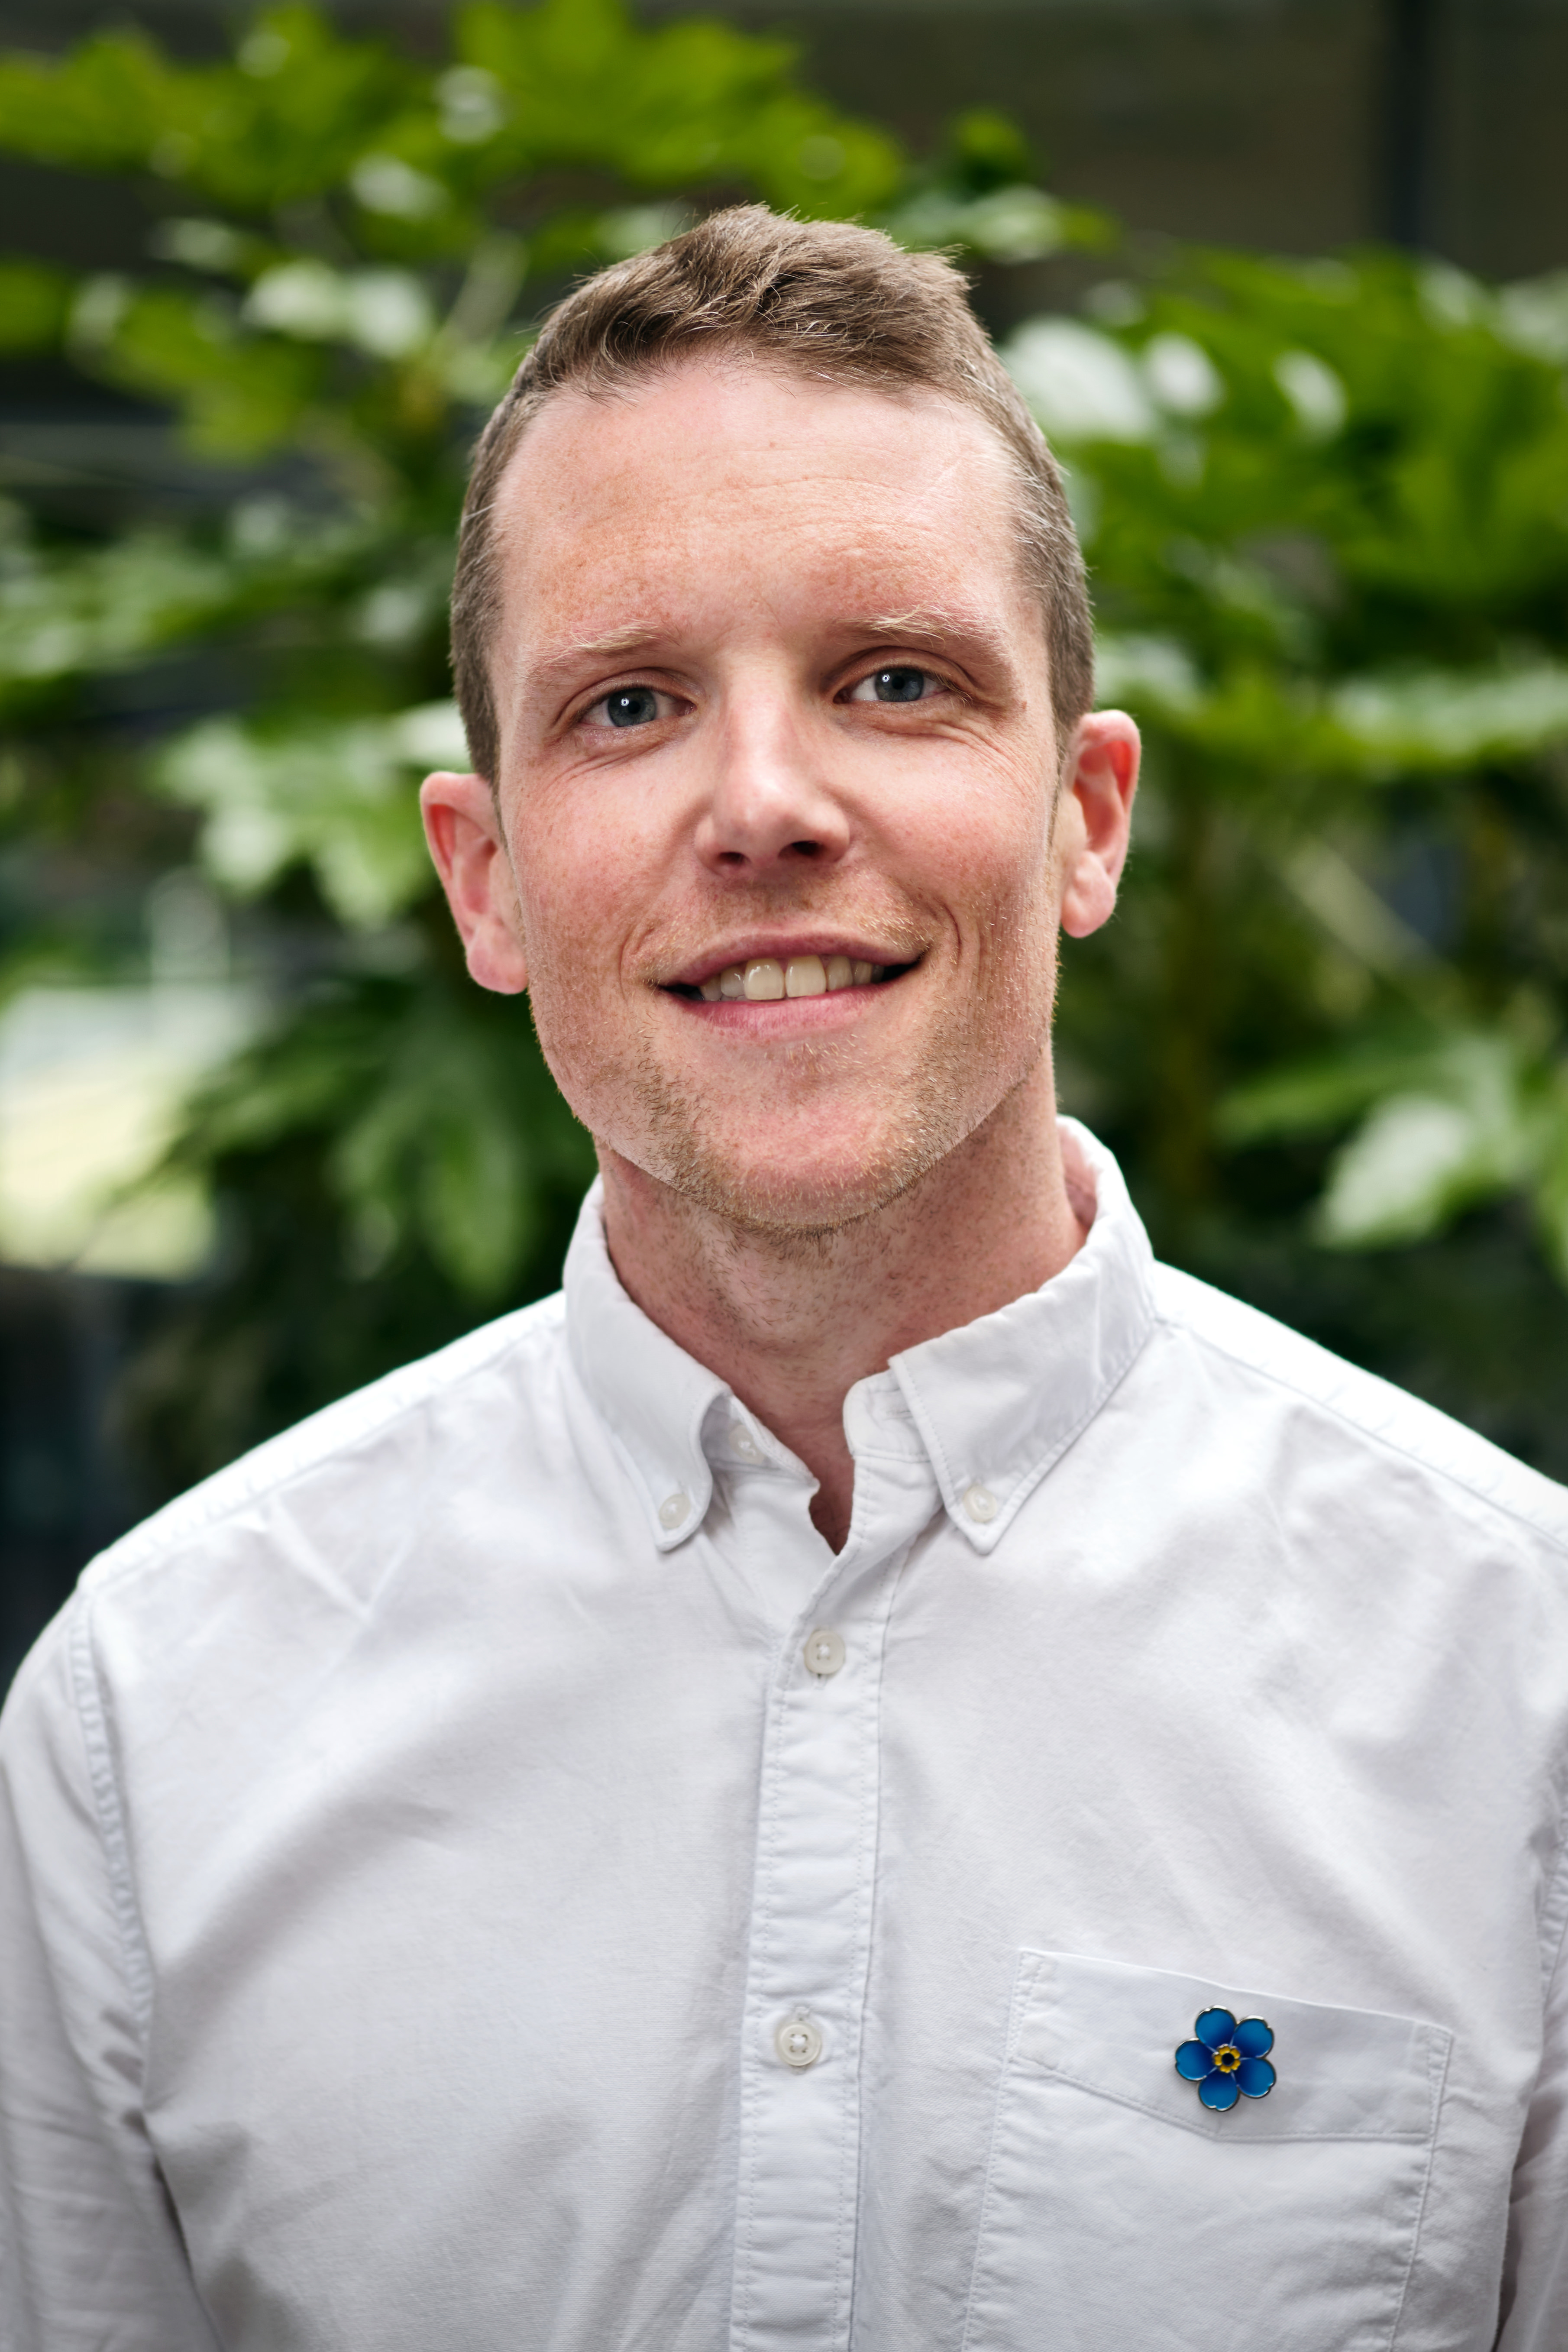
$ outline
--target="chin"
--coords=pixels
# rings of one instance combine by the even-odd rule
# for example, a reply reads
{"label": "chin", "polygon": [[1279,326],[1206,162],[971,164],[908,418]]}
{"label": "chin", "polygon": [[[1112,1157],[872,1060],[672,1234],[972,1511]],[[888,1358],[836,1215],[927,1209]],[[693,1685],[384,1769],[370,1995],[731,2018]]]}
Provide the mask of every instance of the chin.
{"label": "chin", "polygon": [[1011,1089],[1005,1070],[990,1070],[995,1087],[981,1097],[973,1083],[977,1055],[955,1051],[952,1040],[933,1040],[919,1068],[874,1076],[856,1089],[840,1085],[790,1089],[787,1073],[769,1088],[731,1087],[728,1100],[712,1086],[662,1068],[651,1056],[589,1068],[585,1087],[541,1029],[547,1058],[569,1102],[600,1145],[689,1203],[742,1230],[781,1237],[826,1235],[878,1213],[914,1188],[976,1129]]}
{"label": "chin", "polygon": [[734,1140],[688,1133],[674,1149],[636,1154],[645,1170],[693,1204],[748,1232],[807,1240],[837,1232],[884,1209],[913,1186],[957,1139],[923,1129],[915,1135],[841,1138],[829,1149],[818,1136],[810,1150],[790,1149],[784,1141],[770,1150],[735,1147]]}

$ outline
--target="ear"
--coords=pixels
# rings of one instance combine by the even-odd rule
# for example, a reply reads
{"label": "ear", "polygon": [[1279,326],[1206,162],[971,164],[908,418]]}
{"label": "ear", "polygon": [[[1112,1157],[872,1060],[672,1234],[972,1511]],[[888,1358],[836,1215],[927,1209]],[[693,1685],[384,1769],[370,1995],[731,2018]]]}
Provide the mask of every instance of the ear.
{"label": "ear", "polygon": [[441,772],[427,776],[421,789],[420,803],[426,840],[465,949],[469,975],[480,985],[500,993],[520,993],[527,988],[527,970],[514,883],[491,787],[479,775]]}
{"label": "ear", "polygon": [[1129,847],[1131,807],[1139,772],[1141,746],[1137,725],[1122,711],[1092,712],[1079,722],[1057,816],[1061,880],[1061,927],[1070,937],[1085,937],[1103,926],[1115,908],[1118,883]]}

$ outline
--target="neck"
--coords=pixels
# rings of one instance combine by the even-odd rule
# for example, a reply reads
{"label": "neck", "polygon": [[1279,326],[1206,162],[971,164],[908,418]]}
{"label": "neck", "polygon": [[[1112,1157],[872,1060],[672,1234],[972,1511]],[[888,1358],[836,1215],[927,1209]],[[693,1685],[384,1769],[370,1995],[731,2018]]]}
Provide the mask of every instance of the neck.
{"label": "neck", "polygon": [[854,1468],[843,1430],[843,1401],[855,1381],[886,1369],[894,1354],[997,1309],[1039,1286],[1068,1264],[1087,1235],[1064,1173],[1048,1059],[958,1148],[893,1203],[824,1236],[793,1237],[746,1230],[697,1204],[603,1147],[606,1240],[617,1275],[633,1300],[687,1352],[727,1381],[735,1395],[807,1465],[819,1483],[812,1517],[836,1550],[848,1531]]}

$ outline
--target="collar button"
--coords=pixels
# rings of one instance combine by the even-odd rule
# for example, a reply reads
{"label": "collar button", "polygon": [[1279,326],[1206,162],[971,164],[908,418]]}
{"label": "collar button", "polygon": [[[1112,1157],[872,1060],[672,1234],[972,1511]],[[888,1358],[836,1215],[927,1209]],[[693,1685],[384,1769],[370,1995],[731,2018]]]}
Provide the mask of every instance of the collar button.
{"label": "collar button", "polygon": [[963,1498],[964,1510],[972,1520],[979,1524],[987,1524],[996,1517],[999,1506],[995,1495],[983,1484],[972,1483],[967,1488]]}
{"label": "collar button", "polygon": [[662,1527],[667,1530],[673,1530],[681,1525],[689,1515],[690,1504],[685,1493],[678,1491],[668,1496],[658,1507],[658,1517]]}

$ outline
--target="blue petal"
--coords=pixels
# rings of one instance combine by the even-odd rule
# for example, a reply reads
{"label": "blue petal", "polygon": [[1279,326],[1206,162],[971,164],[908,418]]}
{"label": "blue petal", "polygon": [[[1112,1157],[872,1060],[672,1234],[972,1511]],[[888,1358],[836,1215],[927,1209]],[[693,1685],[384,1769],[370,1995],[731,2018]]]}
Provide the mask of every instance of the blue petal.
{"label": "blue petal", "polygon": [[1212,2051],[1233,2040],[1237,2028],[1237,2021],[1231,2012],[1222,2008],[1213,2008],[1202,2012],[1195,2021],[1194,2031],[1198,2038]]}
{"label": "blue petal", "polygon": [[1257,2057],[1244,2057],[1234,2078],[1245,2096],[1255,2099],[1266,2096],[1274,2086],[1276,2080],[1276,2070],[1267,2059]]}
{"label": "blue petal", "polygon": [[1236,2077],[1216,2074],[1199,2084],[1198,2094],[1201,2103],[1215,2112],[1226,2112],[1236,2105],[1240,2095]]}
{"label": "blue petal", "polygon": [[1271,2028],[1260,2018],[1243,2019],[1237,2027],[1233,2037],[1236,2046],[1244,2057],[1266,2058],[1272,2049],[1275,2038]]}
{"label": "blue petal", "polygon": [[1174,2054],[1177,2072],[1187,2081],[1200,2082],[1214,2071],[1213,2054],[1203,2042],[1190,2039],[1179,2046]]}

